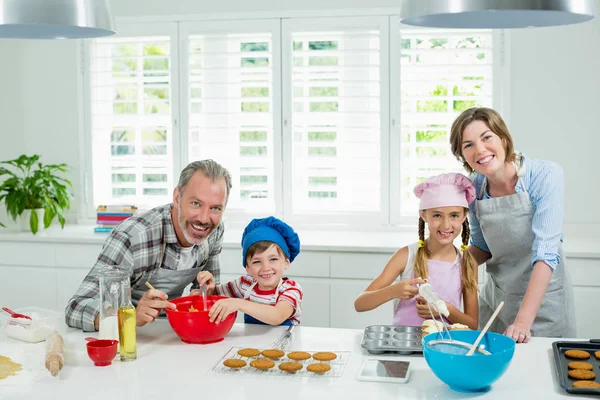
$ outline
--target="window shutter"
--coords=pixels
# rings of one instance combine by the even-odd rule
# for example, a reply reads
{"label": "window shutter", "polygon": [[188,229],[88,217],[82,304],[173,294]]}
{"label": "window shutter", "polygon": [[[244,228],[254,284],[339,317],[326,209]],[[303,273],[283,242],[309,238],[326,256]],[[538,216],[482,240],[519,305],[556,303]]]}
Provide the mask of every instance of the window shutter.
{"label": "window shutter", "polygon": [[171,102],[172,97],[171,60],[171,44],[169,36],[150,36],[121,38],[99,39],[90,42],[91,56],[90,60],[92,149],[94,204],[132,204],[146,208],[169,202],[172,195],[173,182],[172,171],[173,164]]}
{"label": "window shutter", "polygon": [[271,32],[234,33],[206,33],[189,35],[187,78],[188,82],[189,160],[211,158],[225,166],[232,176],[233,188],[229,198],[228,209],[241,209],[251,212],[257,209],[274,210],[274,146],[273,127],[274,113],[279,113],[273,106],[273,45]]}
{"label": "window shutter", "polygon": [[492,35],[490,31],[467,31],[453,32],[437,30],[400,29],[401,55],[400,79],[401,91],[401,160],[400,164],[401,186],[401,210],[403,215],[414,215],[418,202],[413,193],[414,186],[431,176],[447,172],[466,172],[451,153],[449,143],[451,124],[461,112],[475,106],[492,107]]}
{"label": "window shutter", "polygon": [[297,214],[346,214],[370,212],[376,213],[381,211],[381,174],[380,145],[381,141],[380,86],[381,63],[380,44],[380,29],[359,28],[346,27],[338,30],[291,31],[292,65],[291,69],[292,117],[292,213]]}

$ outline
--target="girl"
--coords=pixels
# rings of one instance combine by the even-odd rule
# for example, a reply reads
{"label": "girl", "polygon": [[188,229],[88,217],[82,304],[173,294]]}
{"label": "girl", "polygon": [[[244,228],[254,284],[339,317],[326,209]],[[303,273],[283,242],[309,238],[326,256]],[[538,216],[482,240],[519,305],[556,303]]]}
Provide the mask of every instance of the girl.
{"label": "girl", "polygon": [[[469,252],[465,251],[469,238],[469,227],[467,219],[468,207],[475,197],[475,189],[471,181],[462,174],[449,173],[433,177],[415,187],[414,193],[420,199],[419,212],[418,242],[398,250],[386,265],[382,272],[355,301],[355,308],[358,312],[369,311],[391,300],[398,301],[394,308],[393,325],[421,326],[424,320],[438,316],[437,311],[433,317],[424,299],[418,296],[418,284],[424,284],[426,279],[445,302],[450,313],[447,319],[452,323],[466,324],[470,329],[478,329],[477,265]],[[461,252],[454,246],[453,241],[462,232]],[[425,224],[428,225],[430,235],[425,241]],[[464,312],[460,310],[461,300],[464,305]]]}

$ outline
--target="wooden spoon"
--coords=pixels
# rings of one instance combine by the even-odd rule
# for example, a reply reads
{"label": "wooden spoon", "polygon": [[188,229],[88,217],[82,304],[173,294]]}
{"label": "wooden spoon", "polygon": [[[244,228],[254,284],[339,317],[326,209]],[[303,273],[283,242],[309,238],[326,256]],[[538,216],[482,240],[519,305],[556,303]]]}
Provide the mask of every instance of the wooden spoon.
{"label": "wooden spoon", "polygon": [[498,306],[486,324],[469,351],[468,351],[466,355],[468,356],[472,356],[477,348],[478,345],[481,340],[491,325],[491,324],[496,317],[500,311],[504,304],[503,300]]}

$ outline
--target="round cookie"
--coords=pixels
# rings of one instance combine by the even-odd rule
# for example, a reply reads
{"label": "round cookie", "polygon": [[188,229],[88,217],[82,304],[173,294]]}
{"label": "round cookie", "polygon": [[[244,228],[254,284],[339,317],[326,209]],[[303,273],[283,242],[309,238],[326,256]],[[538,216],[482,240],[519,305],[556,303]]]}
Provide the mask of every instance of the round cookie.
{"label": "round cookie", "polygon": [[228,359],[223,362],[223,364],[226,366],[233,369],[236,369],[244,367],[247,365],[246,361],[239,359]]}
{"label": "round cookie", "polygon": [[318,361],[331,361],[337,358],[337,354],[330,352],[318,352],[313,354],[312,358]]}
{"label": "round cookie", "polygon": [[253,348],[246,348],[238,350],[237,354],[243,357],[255,357],[259,355],[260,354],[260,350]]}
{"label": "round cookie", "polygon": [[250,365],[255,368],[264,370],[272,368],[276,365],[275,364],[272,360],[268,359],[256,359],[251,362]]}
{"label": "round cookie", "polygon": [[594,379],[596,375],[595,374],[594,372],[587,370],[571,370],[568,372],[568,376],[575,379],[581,380]]}
{"label": "round cookie", "polygon": [[600,360],[600,351],[596,351],[594,354],[596,358]]}
{"label": "round cookie", "polygon": [[288,372],[295,372],[299,370],[303,367],[301,363],[291,361],[293,362],[284,362],[280,363],[278,367],[282,370]]}
{"label": "round cookie", "polygon": [[328,372],[331,368],[330,364],[324,363],[314,363],[307,366],[307,370],[314,373],[324,373]]}
{"label": "round cookie", "polygon": [[568,367],[570,369],[590,370],[593,370],[593,365],[589,363],[579,361],[569,362]]}
{"label": "round cookie", "polygon": [[600,389],[600,383],[595,382],[595,381],[584,380],[582,381],[575,381],[572,386],[575,388],[585,388],[596,389]]}
{"label": "round cookie", "polygon": [[310,353],[301,351],[294,351],[296,352],[291,352],[287,355],[289,359],[293,360],[297,360],[301,361],[306,360],[311,358],[311,357]]}
{"label": "round cookie", "polygon": [[261,354],[265,357],[269,358],[276,359],[280,358],[285,355],[285,352],[281,350],[275,349],[266,349],[268,350],[263,350]]}
{"label": "round cookie", "polygon": [[590,358],[590,354],[588,352],[581,350],[568,350],[564,353],[566,357],[574,359],[588,359]]}

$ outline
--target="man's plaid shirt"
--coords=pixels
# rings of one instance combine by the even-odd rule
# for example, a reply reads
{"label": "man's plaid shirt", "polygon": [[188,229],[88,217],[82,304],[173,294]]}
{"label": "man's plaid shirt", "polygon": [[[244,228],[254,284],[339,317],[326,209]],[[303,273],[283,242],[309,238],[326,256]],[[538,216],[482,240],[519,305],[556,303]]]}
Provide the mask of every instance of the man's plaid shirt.
{"label": "man's plaid shirt", "polygon": [[[129,271],[132,288],[137,282],[145,282],[154,270],[161,267],[162,242],[166,243],[163,268],[177,270],[180,250],[171,215],[172,204],[167,204],[129,218],[117,226],[106,240],[94,266],[66,306],[65,317],[68,326],[79,328],[85,331],[94,331],[94,321],[100,309],[99,288],[98,274],[103,267],[110,266],[118,266]],[[204,269],[212,273],[215,278],[215,282],[219,283],[220,278],[219,255],[222,249],[224,228],[222,222],[208,238],[209,256],[208,261]],[[193,258],[197,260],[194,267],[201,265],[204,261],[204,252],[201,246],[207,246],[205,242],[198,246],[194,246],[192,253]],[[197,289],[198,283],[194,278],[192,287]],[[132,298],[136,306],[140,298]],[[173,294],[167,293],[171,299]]]}

